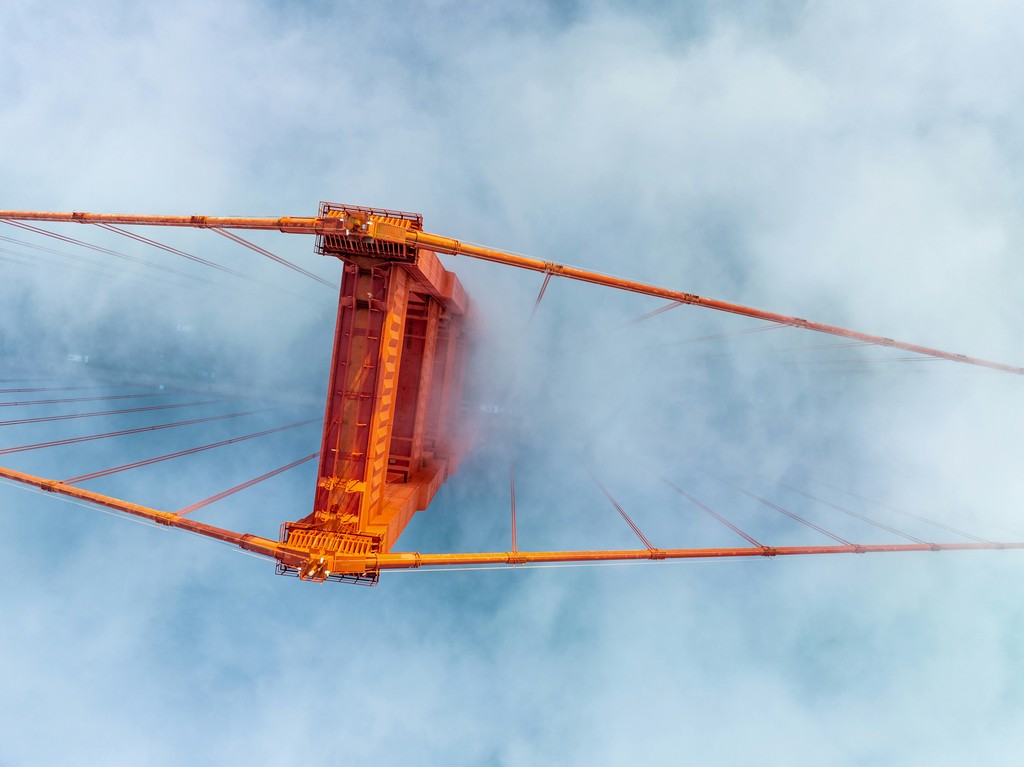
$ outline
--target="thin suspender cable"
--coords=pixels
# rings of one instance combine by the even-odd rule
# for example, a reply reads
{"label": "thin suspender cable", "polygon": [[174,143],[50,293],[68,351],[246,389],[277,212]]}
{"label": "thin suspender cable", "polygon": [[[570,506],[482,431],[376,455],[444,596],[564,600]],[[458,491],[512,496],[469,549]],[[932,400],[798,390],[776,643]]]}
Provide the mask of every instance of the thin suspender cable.
{"label": "thin suspender cable", "polygon": [[588,467],[588,472],[595,483],[637,536],[643,545],[648,549],[653,551],[655,548],[631,519],[622,507],[598,479]]}
{"label": "thin suspender cable", "polygon": [[623,325],[622,327],[626,327],[634,325],[661,314],[684,305],[681,301],[674,301],[673,302],[634,318]]}
{"label": "thin suspender cable", "polygon": [[471,257],[541,273],[553,273],[565,278],[639,294],[673,300],[714,310],[846,338],[868,341],[874,344],[1024,376],[1024,368],[911,343],[832,325],[649,284],[487,247],[423,231],[387,225],[373,216],[356,232],[350,231],[348,221],[323,217],[288,217],[266,218],[238,217],[117,215],[80,212],[49,212],[0,210],[0,220],[67,221],[86,223],[140,224],[220,229],[227,228],[280,231],[294,233],[364,237],[408,247],[422,247],[439,254]]}
{"label": "thin suspender cable", "polygon": [[[120,271],[109,263],[84,257],[45,247],[32,243],[7,237],[0,237],[0,240],[18,244],[24,247],[30,248],[88,264],[108,272],[94,272],[86,267],[74,267],[89,273],[99,274],[108,278],[110,272],[117,274],[119,278],[126,278],[139,281],[146,284],[150,281],[180,289],[196,290],[227,289],[216,283],[203,280],[201,283],[185,283],[177,282],[164,275],[151,274],[147,272],[128,272]],[[26,258],[31,258],[29,265],[35,266],[39,263],[48,263],[67,268],[71,265],[37,256],[4,249],[0,249],[0,252],[6,252]],[[162,243],[153,242],[155,247],[162,247]],[[162,268],[157,265],[141,261],[139,262]],[[167,247],[172,252],[176,252],[174,248]],[[182,276],[193,277],[182,272]],[[106,227],[117,231],[116,227]],[[247,279],[252,279],[245,275],[240,275]],[[126,236],[132,234],[125,231]],[[126,258],[133,258],[128,256],[122,256]]]}
{"label": "thin suspender cable", "polygon": [[163,285],[179,288],[197,289],[209,287],[175,282],[162,275],[143,273],[132,273],[118,272],[116,268],[107,263],[51,249],[6,237],[0,237],[1,240],[17,243],[25,247],[50,253],[87,265],[71,264],[28,253],[23,253],[5,248],[0,248],[0,252],[7,253],[28,260],[22,261],[6,258],[1,259],[9,262],[31,267],[47,264],[53,265],[63,269],[74,268],[84,273],[107,278],[114,274],[144,283],[151,280]]}
{"label": "thin suspender cable", "polygon": [[122,436],[154,431],[214,421],[241,417],[267,411],[265,410],[255,410],[169,423],[84,436],[8,448],[0,449],[0,455],[16,453],[51,447],[61,446],[106,438]]}
{"label": "thin suspender cable", "polygon": [[110,388],[105,386],[97,385],[92,386],[76,386],[54,387],[22,388],[10,388],[0,389],[0,393],[26,393],[49,392],[83,390]]}
{"label": "thin suspender cable", "polygon": [[722,523],[753,545],[764,548],[762,544],[758,541],[740,529],[735,525],[714,511],[697,499],[667,479],[663,477],[662,480],[679,493],[688,499],[696,506]]}
{"label": "thin suspender cable", "polygon": [[246,280],[255,281],[252,277],[203,258],[194,255],[157,241],[109,224],[99,222],[94,225],[99,227],[173,254]]}
{"label": "thin suspender cable", "polygon": [[292,462],[284,466],[271,471],[200,501],[179,510],[175,514],[179,516],[184,516],[213,503],[291,469],[299,465],[319,456],[319,451]]}
{"label": "thin suspender cable", "polygon": [[[110,277],[111,275],[98,269],[76,264],[70,264],[32,254],[21,253],[7,248],[0,248],[0,252],[8,255],[0,257],[1,261],[31,268],[42,268],[47,265],[54,266],[65,270],[70,269],[94,276],[98,276],[105,279]],[[12,258],[8,256],[16,256],[18,258]]]}
{"label": "thin suspender cable", "polygon": [[[112,273],[104,272],[75,264],[67,264],[44,258],[27,254],[15,254],[26,260],[20,260],[4,256],[0,256],[1,261],[32,269],[47,269],[47,264],[63,269],[72,269],[89,276],[104,279],[110,279]],[[213,285],[206,285],[177,283],[157,275],[123,272],[117,278],[129,280],[151,289],[163,289],[169,286],[176,288],[200,291],[210,289]],[[0,248],[0,252],[9,253],[15,252]]]}
{"label": "thin suspender cable", "polygon": [[[306,301],[306,297],[275,284],[265,282],[249,275],[194,255],[160,242],[109,224],[98,222],[95,225],[114,232],[159,249],[211,267],[228,274],[239,277],[263,288],[277,291],[295,299]],[[246,295],[255,295],[247,291]]]}
{"label": "thin suspender cable", "polygon": [[866,341],[854,341],[850,342],[845,342],[822,344],[802,345],[787,347],[779,347],[763,350],[763,353],[768,354],[783,352],[796,351],[843,349],[855,347],[875,347],[876,345]]}
{"label": "thin suspender cable", "polygon": [[906,539],[914,542],[923,544],[928,542],[900,531],[896,529],[858,513],[816,496],[810,494],[782,482],[781,486],[806,498],[818,502],[880,528]]}
{"label": "thin suspender cable", "polygon": [[945,359],[925,356],[908,357],[898,357],[834,358],[810,360],[806,359],[781,360],[780,364],[796,366],[808,366],[812,365],[823,366],[835,366],[839,367],[855,365],[868,366],[876,366],[894,363],[926,363],[949,362]]}
{"label": "thin suspender cable", "polygon": [[518,553],[517,538],[516,499],[514,464],[510,464],[510,483],[511,505],[511,552]]}
{"label": "thin suspender cable", "polygon": [[[108,264],[79,255],[67,253],[15,238],[0,236],[0,241],[18,245],[18,246],[55,255],[101,269],[108,270],[114,269]],[[4,248],[2,252],[30,259],[34,262],[40,262],[54,264],[59,264],[65,268],[70,265],[64,263],[42,258],[36,255],[25,253]]]}
{"label": "thin suspender cable", "polygon": [[871,499],[865,496],[819,481],[816,483],[844,493],[859,499],[896,513],[906,516],[978,542],[987,544],[993,542],[971,534],[925,517],[917,514],[896,508]]}
{"label": "thin suspender cable", "polygon": [[303,421],[264,430],[195,447],[136,461],[129,463],[63,480],[64,484],[75,484],[137,468],[197,453],[279,432],[296,428],[320,421],[317,419],[309,419]]}
{"label": "thin suspender cable", "polygon": [[788,327],[785,323],[770,323],[765,325],[733,331],[720,333],[659,344],[654,346],[671,346],[715,340],[736,336],[758,333]]}
{"label": "thin suspender cable", "polygon": [[546,273],[544,279],[533,306],[527,323],[527,329],[531,326],[549,284],[551,277],[551,273]]}
{"label": "thin suspender cable", "polygon": [[846,540],[778,505],[752,492],[747,490],[735,483],[702,469],[707,474],[730,486],[748,496],[806,526],[811,528],[844,545],[849,546],[856,546],[856,544]]}
{"label": "thin suspender cable", "polygon": [[[115,269],[108,263],[102,261],[91,259],[81,255],[68,253],[26,241],[4,236],[0,236],[0,241],[11,243],[27,248],[55,255],[101,268],[107,270]],[[28,258],[28,254],[24,254],[16,253]],[[15,251],[4,251],[13,253]]]}
{"label": "thin suspender cable", "polygon": [[[272,288],[296,298],[306,299],[278,286],[265,283],[255,278],[193,255],[159,242],[102,222],[94,222],[95,225],[166,251],[212,267],[224,272],[241,277],[261,286]],[[2,240],[94,265],[106,269],[114,269],[109,264],[56,250],[13,238],[0,237]],[[77,244],[141,263],[161,270],[168,271],[165,267],[130,256],[110,251],[83,243],[77,240],[33,227],[26,227],[31,231],[37,231],[71,243]],[[199,286],[193,285],[181,285],[155,275],[141,274],[129,275],[138,279],[155,279],[178,288],[185,287],[192,289]],[[189,274],[168,270],[174,273],[205,283],[205,287],[224,288],[218,284]],[[0,252],[6,252],[27,257],[27,255],[1,249]],[[33,263],[37,260],[46,260],[33,257]],[[3,222],[18,225],[8,220]]]}
{"label": "thin suspender cable", "polygon": [[187,407],[193,407],[220,403],[225,400],[206,401],[174,404],[156,405],[134,408],[120,409],[82,413],[58,415],[0,421],[0,427],[73,419],[154,411]]}
{"label": "thin suspender cable", "polygon": [[215,232],[274,261],[308,277],[334,290],[337,286],[325,279],[245,239],[229,231],[218,228],[211,228],[211,231]]}
{"label": "thin suspender cable", "polygon": [[153,392],[155,393],[136,394],[116,395],[97,397],[86,397],[64,398],[24,401],[10,402],[4,402],[0,403],[0,407],[18,407],[38,405],[60,404],[93,401],[103,401],[123,399],[132,399],[152,397],[159,397],[170,396],[173,392]]}
{"label": "thin suspender cable", "polygon": [[0,219],[6,224],[82,247],[153,268],[168,273],[211,285],[216,285],[216,283],[201,277],[115,251],[88,243],[34,226],[6,219]]}

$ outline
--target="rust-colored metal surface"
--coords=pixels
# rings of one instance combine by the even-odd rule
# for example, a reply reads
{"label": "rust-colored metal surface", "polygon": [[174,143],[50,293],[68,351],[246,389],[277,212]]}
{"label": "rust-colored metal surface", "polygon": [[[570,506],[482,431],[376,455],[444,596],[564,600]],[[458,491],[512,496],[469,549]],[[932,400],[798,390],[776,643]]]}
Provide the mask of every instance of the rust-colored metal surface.
{"label": "rust-colored metal surface", "polygon": [[1024,367],[1011,365],[863,332],[639,282],[473,244],[425,232],[400,217],[413,215],[352,206],[335,206],[334,215],[316,217],[249,218],[239,217],[119,215],[112,214],[0,211],[0,219],[93,223],[250,229],[315,234],[329,242],[351,242],[350,248],[375,248],[403,254],[428,252],[467,256],[515,267],[682,303],[857,340],[876,345],[900,349],[931,357],[984,367],[1024,376]]}
{"label": "rust-colored metal surface", "polygon": [[552,275],[741,315],[1024,376],[1022,367],[981,359],[659,287],[467,243],[423,231],[422,216],[398,211],[322,203],[317,217],[254,218],[0,211],[0,220],[266,230],[315,235],[317,253],[342,260],[343,269],[314,505],[306,517],[282,525],[280,541],[231,532],[185,518],[184,513],[160,511],[95,493],[64,483],[0,467],[0,477],[227,542],[276,561],[280,571],[313,581],[336,580],[374,583],[382,570],[433,567],[477,567],[564,563],[927,551],[1023,549],[1022,542],[929,543],[913,537],[910,544],[852,544],[764,499],[758,500],[836,540],[837,545],[765,547],[680,488],[674,488],[754,545],[743,548],[656,548],[603,486],[597,484],[646,548],[638,549],[521,552],[516,535],[515,469],[510,472],[512,551],[504,552],[433,554],[395,552],[395,544],[413,516],[426,508],[467,449],[459,424],[466,351],[468,298],[457,278],[442,265],[436,253],[468,256],[546,274],[538,304]]}
{"label": "rust-colored metal surface", "polygon": [[0,477],[46,491],[83,501],[159,524],[184,530],[235,545],[244,550],[275,559],[279,562],[299,568],[306,560],[304,552],[290,550],[279,542],[253,535],[237,533],[180,516],[176,513],[159,510],[90,491],[55,480],[40,477],[0,466]]}
{"label": "rust-colored metal surface", "polygon": [[660,561],[690,559],[743,558],[812,555],[998,550],[1024,550],[1024,542],[988,542],[759,547],[731,548],[592,550],[568,551],[517,551],[443,554],[347,552],[329,551],[310,562],[308,550],[250,535],[244,535],[194,521],[178,515],[130,503],[54,481],[0,467],[1,477],[88,502],[165,525],[176,527],[234,544],[245,550],[277,560],[279,564],[303,573],[311,580],[323,580],[317,573],[357,579],[382,570],[457,567],[476,567],[598,562]]}
{"label": "rust-colored metal surface", "polygon": [[[309,560],[324,565],[299,571],[303,578],[318,579],[340,572],[332,563],[341,555],[389,552],[415,513],[425,510],[465,449],[456,419],[450,417],[459,396],[464,368],[466,297],[456,277],[445,269],[431,251],[343,235],[320,234],[316,250],[323,255],[341,259],[344,264],[314,508],[308,517],[283,525],[282,541],[310,552]],[[320,213],[324,220],[342,220],[351,213],[379,218],[395,229],[411,229],[422,226],[418,215],[322,203]],[[379,570],[372,568],[362,573],[347,572],[356,579],[374,581]]]}

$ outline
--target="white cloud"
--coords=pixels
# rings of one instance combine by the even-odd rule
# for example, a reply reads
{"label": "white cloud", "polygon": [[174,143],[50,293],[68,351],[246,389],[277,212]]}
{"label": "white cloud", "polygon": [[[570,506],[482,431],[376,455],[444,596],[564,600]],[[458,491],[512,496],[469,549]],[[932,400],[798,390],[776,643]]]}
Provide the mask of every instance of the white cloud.
{"label": "white cloud", "polygon": [[[311,213],[320,198],[423,211],[431,231],[1008,362],[1021,362],[1020,247],[1019,13],[1012,6],[778,4],[758,16],[724,2],[697,11],[605,4],[468,9],[450,4],[363,6],[180,3],[161,8],[102,2],[61,8],[23,0],[10,6],[0,37],[0,207],[278,215]],[[689,757],[702,763],[1011,764],[1020,747],[1021,611],[1012,591],[1022,567],[1015,552],[826,558],[490,573],[387,574],[378,589],[310,588],[208,542],[122,522],[3,486],[7,615],[0,629],[0,668],[6,683],[0,763],[119,764],[365,758],[458,764],[601,763]],[[779,489],[783,480],[900,527],[905,517],[819,484],[823,482],[984,535],[1011,536],[1024,489],[1014,477],[1023,421],[1015,377],[914,372],[947,364],[787,365],[856,355],[860,350],[771,352],[830,340],[786,330],[676,346],[659,345],[753,326],[752,322],[681,307],[625,331],[619,325],[659,304],[554,280],[528,334],[523,329],[541,278],[452,259],[486,318],[491,386],[521,391],[525,440],[469,459],[432,508],[409,527],[408,546],[507,546],[507,461],[514,455],[519,472],[520,545],[634,545],[631,534],[582,469],[587,461],[656,545],[730,545],[740,540],[657,481],[664,473],[770,544],[803,534],[769,510],[692,469],[698,463],[849,535],[880,536]],[[154,236],[317,299],[286,304],[275,298],[192,299],[3,263],[3,353],[78,341],[90,330],[154,306],[208,329],[199,346],[264,386],[281,366],[308,364],[304,392],[320,389],[333,322],[329,293],[206,233],[157,232]],[[169,471],[122,475],[117,484],[128,497],[181,505],[300,456],[303,436],[216,455]],[[201,518],[266,533],[309,507],[308,477],[288,475]],[[307,238],[252,238],[334,280],[337,266],[316,261]],[[10,465],[56,472],[72,453],[11,456]],[[76,454],[81,463],[128,460],[139,442]],[[102,337],[163,343],[167,336],[140,322]],[[123,239],[69,226],[68,233],[128,250]],[[152,450],[192,444],[169,429]],[[143,249],[130,252],[183,269],[193,269]],[[0,432],[5,446],[37,431]]]}

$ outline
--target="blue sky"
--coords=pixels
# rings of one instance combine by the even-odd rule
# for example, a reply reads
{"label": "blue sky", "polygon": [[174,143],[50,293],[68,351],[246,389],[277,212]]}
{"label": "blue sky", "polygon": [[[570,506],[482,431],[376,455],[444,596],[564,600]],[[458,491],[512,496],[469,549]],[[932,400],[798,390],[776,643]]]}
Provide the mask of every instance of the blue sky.
{"label": "blue sky", "polygon": [[[1009,5],[774,3],[755,13],[735,3],[518,5],[271,3],[81,3],[73,7],[14,0],[0,32],[0,208],[304,216],[323,199],[423,212],[429,231],[894,337],[1021,365],[1022,204],[1021,12]],[[490,765],[672,763],[721,764],[1014,764],[1024,745],[1022,557],[1011,552],[385,575],[377,589],[310,585],[274,576],[271,565],[195,537],[152,528],[3,485],[4,620],[0,622],[0,765],[351,762]],[[508,532],[507,463],[517,462],[520,547],[632,546],[631,533],[586,475],[591,466],[657,546],[738,544],[658,480],[665,475],[770,544],[821,542],[699,470],[716,472],[862,542],[892,540],[785,490],[790,485],[900,526],[907,520],[880,503],[993,538],[1024,540],[1018,462],[1024,420],[1017,379],[930,363],[893,363],[885,353],[792,349],[830,339],[783,330],[682,345],[678,341],[749,328],[753,322],[682,307],[625,330],[621,325],[659,303],[554,280],[533,326],[524,329],[540,278],[451,259],[480,310],[479,392],[517,412],[472,455],[400,543],[424,551],[506,549]],[[242,374],[280,409],[224,424],[6,457],[6,466],[63,476],[317,415],[334,321],[331,292],[206,232],[156,233],[157,238],[259,277],[275,288],[186,290],[145,278],[146,269],[119,263],[117,277],[0,262],[0,331],[7,378],[85,345],[122,361],[166,348],[166,365],[185,376],[214,359],[223,378]],[[172,510],[317,449],[316,426],[97,482],[94,487]],[[268,535],[309,509],[314,471],[310,464],[196,515],[215,524]],[[251,238],[332,280],[341,269],[315,256],[310,238],[270,235]],[[204,277],[208,273],[110,234],[73,227],[61,231]],[[0,447],[94,430],[84,422],[3,428]],[[109,422],[112,428],[173,419],[150,413]],[[5,227],[2,235],[73,251]]]}

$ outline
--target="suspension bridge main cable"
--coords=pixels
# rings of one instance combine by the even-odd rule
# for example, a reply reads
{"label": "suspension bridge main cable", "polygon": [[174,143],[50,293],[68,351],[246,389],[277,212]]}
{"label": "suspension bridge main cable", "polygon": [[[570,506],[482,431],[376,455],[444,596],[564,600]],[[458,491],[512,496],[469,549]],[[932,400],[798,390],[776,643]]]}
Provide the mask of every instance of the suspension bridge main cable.
{"label": "suspension bridge main cable", "polygon": [[100,214],[77,212],[0,211],[0,219],[13,224],[17,221],[65,221],[83,223],[129,224],[205,228],[220,232],[227,229],[245,229],[368,239],[427,249],[438,253],[469,257],[635,293],[663,298],[667,300],[848,338],[925,355],[993,369],[1024,376],[1023,367],[965,355],[787,315],[613,276],[593,271],[474,244],[422,231],[389,225],[370,216],[361,221],[355,217],[281,217],[277,218]]}
{"label": "suspension bridge main cable", "polygon": [[[469,256],[552,275],[633,292],[661,297],[673,302],[666,310],[685,303],[771,322],[778,326],[791,326],[859,340],[865,343],[900,349],[936,358],[956,361],[1024,376],[1024,368],[962,355],[711,299],[496,250],[413,230],[396,232],[397,227],[387,227],[371,221],[369,229],[351,235],[429,249],[441,253]],[[681,549],[655,550],[609,494],[605,492],[648,549],[634,550],[547,552],[521,552],[522,563],[640,560],[641,559],[768,556],[806,554],[992,549],[1024,547],[1021,543],[998,543],[861,545],[853,544],[730,482],[746,494],[833,538],[840,545],[741,549]],[[190,217],[105,217],[105,223],[137,223],[210,228],[231,239],[222,229],[230,227],[349,237],[347,222],[316,218],[245,219],[222,219],[194,216]],[[365,569],[380,569],[467,565],[514,564],[520,560],[506,551],[444,555],[389,553],[365,556]],[[73,489],[50,481],[23,475],[16,480],[55,492],[68,493]],[[89,214],[42,214],[41,220],[68,220],[94,224],[102,218]],[[283,551],[277,543],[260,541],[261,554],[276,556]],[[243,543],[249,536],[224,537],[211,535],[247,548]],[[87,501],[97,503],[100,496],[93,494]],[[259,248],[237,237],[247,247]],[[168,525],[165,516],[154,519]],[[127,513],[147,513],[138,509]]]}
{"label": "suspension bridge main cable", "polygon": [[[850,338],[878,345],[901,349],[919,354],[990,368],[1018,375],[1024,375],[1024,367],[1011,365],[884,337],[728,302],[612,276],[588,270],[477,245],[425,232],[382,226],[370,220],[365,234],[385,241],[420,247],[451,255],[461,255],[533,271],[548,273],[566,278],[635,293],[659,297],[682,304],[696,305],[715,310],[759,319],[774,323]],[[318,234],[324,230],[323,220],[315,219],[313,228],[319,227]],[[348,236],[362,236],[363,232],[355,232]]]}
{"label": "suspension bridge main cable", "polygon": [[[645,549],[554,551],[480,552],[445,554],[424,554],[412,552],[392,552],[351,556],[345,565],[355,573],[379,570],[489,566],[529,565],[548,563],[611,562],[777,557],[812,555],[997,550],[1024,550],[1024,541],[991,543],[878,544],[733,548]],[[307,555],[284,544],[255,535],[237,533],[176,515],[85,490],[53,480],[0,466],[0,477],[12,481],[168,526],[180,528],[210,538],[237,546],[243,550],[273,559],[289,567],[301,567]]]}

